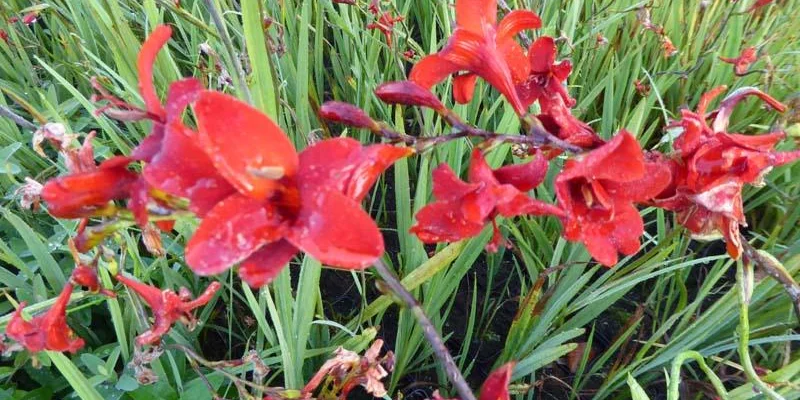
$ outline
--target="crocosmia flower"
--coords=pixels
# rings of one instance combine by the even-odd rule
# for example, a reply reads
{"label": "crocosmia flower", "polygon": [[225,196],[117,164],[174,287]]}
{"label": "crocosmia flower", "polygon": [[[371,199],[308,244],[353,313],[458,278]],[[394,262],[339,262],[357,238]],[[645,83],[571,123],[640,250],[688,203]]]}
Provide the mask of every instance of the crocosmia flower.
{"label": "crocosmia flower", "polygon": [[748,47],[743,50],[739,56],[732,58],[724,57],[720,56],[719,59],[724,62],[734,65],[734,70],[736,75],[744,75],[747,71],[750,65],[757,60],[757,51],[755,47]]}
{"label": "crocosmia flower", "polygon": [[409,79],[427,89],[440,82],[452,74],[459,72],[465,72],[455,77],[453,85],[454,97],[457,102],[466,103],[471,100],[477,77],[481,77],[499,91],[511,104],[518,114],[524,114],[526,109],[516,93],[514,82],[526,79],[530,68],[523,48],[515,40],[515,36],[523,30],[540,28],[542,22],[535,13],[525,10],[516,10],[509,13],[498,24],[496,0],[457,0],[455,5],[456,9],[456,28],[443,49],[437,53],[424,57],[412,68]]}
{"label": "crocosmia flower", "polygon": [[76,336],[66,322],[66,311],[73,289],[72,284],[66,284],[53,305],[45,314],[39,315],[28,321],[23,320],[22,313],[25,303],[20,304],[19,308],[14,313],[6,328],[6,335],[20,344],[29,351],[34,353],[44,350],[75,353],[84,346],[84,340]]}
{"label": "crocosmia flower", "polygon": [[395,24],[404,20],[404,16],[393,16],[390,11],[381,12],[376,22],[371,23],[366,26],[367,29],[374,30],[379,30],[384,36],[387,44],[390,48],[392,45],[392,35]]}
{"label": "crocosmia flower", "polygon": [[541,109],[540,113],[537,117],[548,131],[571,144],[586,148],[592,148],[604,143],[587,124],[579,120],[572,115],[570,108],[575,105],[575,100],[570,97],[564,84],[572,71],[571,61],[567,60],[556,62],[557,51],[554,39],[543,35],[531,45],[528,51],[528,58],[530,66],[530,74],[523,80],[517,83],[516,90],[524,108],[527,109],[533,102],[538,101]]}
{"label": "crocosmia flower", "polygon": [[344,268],[364,268],[372,264],[383,252],[383,239],[375,223],[359,204],[379,175],[395,161],[411,153],[410,149],[387,145],[363,146],[353,139],[342,138],[320,141],[298,154],[284,132],[264,114],[232,97],[220,93],[207,91],[201,93],[193,107],[198,123],[198,133],[195,139],[211,160],[214,167],[236,191],[208,210],[186,249],[187,264],[198,274],[209,275],[221,273],[239,262],[241,276],[251,285],[260,286],[269,282],[298,251],[302,250],[328,266]]}
{"label": "crocosmia flower", "polygon": [[515,363],[510,362],[491,372],[491,373],[484,382],[481,388],[479,400],[510,400],[509,386],[512,376]]}
{"label": "crocosmia flower", "polygon": [[724,237],[729,255],[737,259],[742,252],[738,227],[746,225],[742,201],[742,188],[747,184],[758,186],[763,184],[763,177],[774,167],[796,161],[800,156],[800,151],[778,152],[773,149],[786,135],[781,131],[762,135],[746,135],[727,132],[729,118],[735,105],[748,96],[757,96],[777,111],[784,111],[786,107],[773,98],[754,88],[741,88],[726,97],[715,112],[705,113],[709,103],[726,88],[720,87],[706,93],[701,99],[696,112],[684,110],[681,119],[672,124],[684,130],[673,144],[675,151],[672,158],[664,161],[671,169],[673,183],[653,201],[657,206],[676,212],[678,222],[685,226],[696,239],[712,239]]}
{"label": "crocosmia flower", "polygon": [[644,230],[643,220],[634,204],[651,199],[663,191],[670,182],[670,169],[662,163],[648,162],[636,139],[628,132],[622,131],[607,143],[592,151],[567,161],[555,184],[558,201],[565,213],[562,219],[565,238],[571,241],[581,241],[595,260],[606,266],[614,266],[618,260],[618,252],[628,255],[634,254],[640,248],[640,238]]}
{"label": "crocosmia flower", "polygon": [[177,294],[173,291],[148,285],[123,275],[119,274],[114,278],[141,297],[152,311],[154,320],[152,327],[137,337],[136,341],[139,346],[160,344],[162,336],[168,332],[176,321],[180,321],[191,329],[195,328],[196,322],[193,311],[209,302],[222,285],[218,282],[212,282],[201,295],[194,300],[187,288],[181,288]]}
{"label": "crocosmia flower", "polygon": [[494,227],[494,236],[487,248],[495,252],[503,240],[494,220],[496,216],[511,217],[523,215],[564,215],[558,207],[530,198],[526,193],[540,184],[545,177],[548,165],[546,159],[540,153],[529,163],[505,166],[493,171],[489,166],[480,150],[476,149],[472,153],[467,182],[462,181],[447,164],[442,164],[433,171],[433,194],[436,200],[422,208],[416,215],[417,224],[410,229],[424,243],[450,242],[477,236],[488,223],[492,223]]}

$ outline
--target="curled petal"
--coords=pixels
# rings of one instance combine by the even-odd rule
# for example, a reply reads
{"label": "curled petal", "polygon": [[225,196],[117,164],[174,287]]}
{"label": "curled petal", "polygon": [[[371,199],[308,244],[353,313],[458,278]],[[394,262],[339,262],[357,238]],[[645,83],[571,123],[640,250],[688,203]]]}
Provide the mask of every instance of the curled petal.
{"label": "curled petal", "polygon": [[172,29],[168,26],[164,25],[160,25],[150,34],[144,43],[138,55],[137,64],[139,79],[139,86],[140,92],[144,100],[147,111],[163,120],[166,116],[166,112],[162,106],[160,101],[156,93],[153,83],[153,67],[158,53],[171,37]]}
{"label": "curled petal", "polygon": [[290,242],[322,263],[329,266],[351,269],[359,269],[368,267],[383,254],[384,248],[383,239],[377,226],[370,216],[353,200],[335,190],[321,190],[313,193],[304,194],[300,213],[288,236]]}
{"label": "curled petal", "polygon": [[497,30],[497,35],[498,39],[512,39],[519,33],[525,30],[539,29],[542,25],[542,22],[538,15],[531,11],[527,10],[514,10],[505,15],[498,25]]}
{"label": "curled petal", "polygon": [[264,200],[275,192],[278,186],[277,180],[286,177],[292,177],[296,173],[298,161],[296,150],[282,130],[270,118],[248,105],[230,96],[217,92],[203,91],[194,105],[194,111],[197,118],[200,142],[220,174],[241,192],[255,199]]}
{"label": "curled petal", "polygon": [[269,284],[298,252],[299,250],[288,241],[282,239],[263,246],[240,263],[239,272],[240,277],[252,287],[257,288]]}
{"label": "curled petal", "polygon": [[495,178],[502,184],[508,184],[512,185],[520,191],[525,192],[530,191],[541,183],[546,176],[549,164],[547,160],[542,153],[537,151],[534,159],[526,163],[505,166],[493,171]]}
{"label": "curled petal", "polygon": [[728,127],[729,119],[734,107],[747,96],[755,95],[775,110],[782,113],[788,109],[781,102],[765,93],[754,87],[742,87],[729,94],[720,104],[717,114],[712,123],[712,128],[715,133],[726,132]]}
{"label": "curled petal", "polygon": [[375,91],[376,96],[385,103],[390,104],[400,104],[404,105],[428,107],[438,111],[443,111],[446,109],[437,97],[427,89],[412,81],[396,81],[384,83],[377,87]]}
{"label": "curled petal", "polygon": [[736,75],[744,75],[747,71],[748,67],[757,60],[757,53],[755,47],[750,47],[743,49],[740,55],[734,58],[729,58],[720,56],[719,59],[724,62],[734,64],[734,70]]}
{"label": "curled petal", "polygon": [[265,244],[281,238],[285,231],[284,220],[269,203],[260,202],[239,194],[234,194],[216,205],[203,219],[194,235],[189,241],[186,248],[186,261],[195,273],[202,275],[211,275],[221,273],[249,256]]}
{"label": "curled petal", "polygon": [[351,104],[337,101],[329,101],[322,104],[319,110],[319,116],[325,120],[359,128],[374,130],[380,129],[378,123],[368,116],[365,111]]}
{"label": "curled petal", "polygon": [[66,284],[53,305],[45,314],[34,317],[31,321],[24,321],[21,314],[25,303],[21,304],[10,320],[6,328],[6,335],[18,342],[28,350],[35,353],[44,350],[75,353],[85,345],[84,340],[75,336],[74,331],[66,324],[66,309],[71,297],[73,289],[72,284]]}
{"label": "curled petal", "polygon": [[424,88],[428,89],[445,79],[450,75],[463,69],[463,66],[459,65],[448,60],[438,54],[432,54],[423,58],[414,65],[409,75],[409,79]]}

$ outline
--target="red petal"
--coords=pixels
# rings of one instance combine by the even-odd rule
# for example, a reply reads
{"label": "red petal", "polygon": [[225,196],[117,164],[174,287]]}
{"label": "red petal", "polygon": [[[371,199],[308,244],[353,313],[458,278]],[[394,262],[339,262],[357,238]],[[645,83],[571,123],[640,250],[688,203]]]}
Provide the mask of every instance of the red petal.
{"label": "red petal", "polygon": [[137,178],[135,174],[124,168],[103,168],[98,170],[59,177],[48,181],[44,186],[41,193],[41,198],[48,204],[48,212],[52,215],[59,218],[78,218],[90,216],[99,209],[107,205],[109,201],[126,198],[129,192],[130,186]]}
{"label": "red petal", "polygon": [[6,327],[5,335],[17,342],[29,351],[33,353],[41,351],[45,349],[45,336],[38,325],[33,323],[39,321],[35,318],[31,321],[25,321],[22,316],[22,312],[27,303],[22,302],[13,314]]}
{"label": "red petal", "polygon": [[481,388],[479,400],[510,400],[510,395],[508,389],[515,364],[513,361],[509,363],[505,364],[490,374],[484,382]]}
{"label": "red petal", "polygon": [[461,66],[449,61],[438,54],[432,54],[423,58],[414,65],[409,75],[409,79],[424,88],[428,89],[445,79],[450,75],[464,68]]}
{"label": "red petal", "polygon": [[282,130],[270,118],[246,104],[230,96],[217,92],[203,91],[194,105],[194,109],[198,124],[200,142],[220,173],[241,192],[253,198],[263,200],[274,192],[279,178],[293,176],[297,170],[298,158],[294,147]]}
{"label": "red petal", "polygon": [[485,185],[492,186],[498,185],[499,183],[495,177],[493,171],[486,161],[484,155],[479,149],[475,148],[472,153],[468,173],[468,178],[471,183],[484,183]]}
{"label": "red petal", "polygon": [[344,268],[366,268],[384,253],[383,239],[377,226],[370,216],[353,200],[335,190],[322,190],[315,192],[302,192],[301,211],[289,235],[290,242],[325,265]]}
{"label": "red petal", "polygon": [[530,75],[530,64],[524,48],[517,42],[511,39],[508,39],[503,41],[498,41],[498,50],[503,56],[510,69],[513,82],[517,84],[526,80]]}
{"label": "red petal", "polygon": [[514,82],[521,82],[528,78],[530,71],[530,63],[525,51],[515,39],[516,35],[524,30],[533,29],[537,29],[541,27],[541,19],[533,12],[526,10],[514,10],[507,14],[500,22],[497,29],[497,43],[499,50],[504,56],[509,66]]}
{"label": "red petal", "polygon": [[322,188],[333,188],[348,197],[358,202],[362,200],[381,173],[397,160],[410,154],[412,150],[408,148],[380,144],[363,147],[358,141],[348,138],[337,138],[318,142],[301,152],[297,179],[303,191],[316,191]]}
{"label": "red petal", "polygon": [[203,87],[199,80],[192,78],[187,78],[171,83],[168,89],[166,102],[165,106],[166,110],[166,117],[167,121],[180,118],[184,110],[188,105],[196,100]]}
{"label": "red petal", "polygon": [[627,201],[638,202],[642,202],[647,201],[655,197],[668,187],[672,179],[672,172],[668,164],[664,163],[648,162],[645,165],[645,173],[642,178],[633,181],[625,182],[603,181],[603,186],[610,196],[618,200],[623,199]]}
{"label": "red petal", "polygon": [[134,148],[131,154],[131,158],[135,160],[149,162],[155,154],[157,154],[160,150],[164,135],[165,126],[159,122],[154,122],[151,132],[142,141],[139,145]]}
{"label": "red petal", "polygon": [[281,239],[275,242],[270,243],[262,247],[246,259],[240,263],[239,272],[240,277],[252,287],[257,288],[269,284],[298,252],[298,249],[286,240]]}
{"label": "red petal", "polygon": [[494,176],[501,184],[511,184],[519,190],[523,192],[530,191],[541,183],[546,176],[549,163],[542,153],[537,151],[534,159],[526,163],[505,166],[493,171]]}
{"label": "red petal", "polygon": [[560,175],[565,179],[581,176],[593,179],[603,179],[611,181],[623,182],[636,180],[644,176],[645,170],[643,153],[636,139],[629,133],[623,130],[607,143],[593,150],[585,155],[568,170],[566,168]]}
{"label": "red petal", "polygon": [[726,132],[729,121],[729,118],[733,111],[734,107],[748,96],[756,96],[766,103],[775,110],[779,112],[784,112],[788,108],[779,101],[756,88],[752,87],[743,87],[734,91],[724,98],[719,107],[717,114],[712,123],[712,128],[715,133]]}
{"label": "red petal", "polygon": [[417,222],[409,231],[414,234],[424,243],[452,242],[476,236],[482,231],[485,224],[483,220],[476,221],[465,217],[461,212],[460,202],[434,202],[423,207],[416,215]]}
{"label": "red petal", "polygon": [[542,36],[533,43],[529,49],[528,54],[532,73],[541,74],[548,74],[550,71],[555,61],[557,49],[553,38],[546,36]]}
{"label": "red petal", "polygon": [[563,216],[564,213],[562,209],[554,205],[533,199],[509,185],[504,185],[494,192],[506,192],[506,194],[498,195],[496,209],[499,214],[505,217],[513,217],[523,215],[546,215]]}
{"label": "red petal", "polygon": [[63,289],[53,305],[46,314],[41,317],[39,329],[43,331],[45,335],[46,349],[60,352],[67,351],[75,353],[84,346],[84,340],[75,336],[74,331],[66,324],[66,309],[73,291],[72,285],[68,283]]}
{"label": "red petal", "polygon": [[472,99],[476,83],[478,76],[472,73],[468,73],[454,77],[453,84],[453,95],[456,102],[460,104],[468,104]]}
{"label": "red petal", "polygon": [[167,129],[163,140],[161,149],[145,167],[142,174],[149,184],[158,189],[175,196],[186,198],[190,200],[190,209],[198,215],[202,216],[215,205],[236,190],[218,173],[210,159],[190,136],[192,132],[182,125],[179,120],[173,120]]}
{"label": "red petal", "polygon": [[497,15],[497,7],[496,0],[457,0],[455,5],[456,11],[456,23],[457,27],[463,28],[476,33],[482,33],[487,26],[492,26],[496,25]]}
{"label": "red petal", "polygon": [[777,131],[759,135],[729,134],[719,134],[719,138],[725,142],[733,144],[753,150],[764,151],[768,151],[773,150],[778,143],[786,137],[785,132]]}
{"label": "red petal", "polygon": [[284,234],[285,228],[284,220],[272,206],[239,194],[234,194],[216,205],[203,219],[194,235],[189,241],[186,248],[186,262],[196,274],[203,275],[211,275],[223,272],[237,263],[245,259],[265,244],[278,239]]}
{"label": "red petal", "polygon": [[147,303],[150,308],[154,310],[162,309],[162,290],[158,288],[120,274],[118,274],[113,277],[129,289],[133,291]]}
{"label": "red petal", "polygon": [[609,232],[603,226],[587,225],[582,233],[581,239],[590,255],[599,263],[610,268],[618,263],[618,256],[616,247],[613,242]]}
{"label": "red petal", "polygon": [[143,44],[138,56],[137,63],[139,78],[139,88],[145,104],[146,110],[152,114],[163,120],[167,116],[156,93],[153,83],[153,67],[157,54],[170,38],[172,31],[170,27],[165,25],[160,25],[151,33]]}
{"label": "red petal", "polygon": [[459,199],[471,192],[474,192],[480,185],[467,183],[458,178],[448,164],[442,163],[432,172],[433,184],[433,196],[439,201],[449,201]]}

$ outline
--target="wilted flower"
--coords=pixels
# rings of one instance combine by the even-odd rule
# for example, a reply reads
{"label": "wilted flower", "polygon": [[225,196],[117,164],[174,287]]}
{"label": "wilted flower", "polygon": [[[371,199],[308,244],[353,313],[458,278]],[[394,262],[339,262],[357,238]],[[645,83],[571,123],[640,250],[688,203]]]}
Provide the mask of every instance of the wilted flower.
{"label": "wilted flower", "polygon": [[320,391],[336,398],[347,398],[348,394],[358,386],[362,386],[366,392],[377,398],[386,396],[387,392],[381,380],[387,376],[392,371],[394,364],[394,354],[390,351],[380,358],[383,341],[379,339],[375,341],[365,353],[363,357],[354,352],[339,347],[334,353],[334,358],[327,360],[302,390],[302,396],[308,397],[324,383]]}
{"label": "wilted flower", "polygon": [[735,65],[734,66],[734,71],[737,76],[744,75],[747,71],[750,65],[757,60],[757,52],[756,48],[751,46],[743,49],[740,55],[734,58],[730,58],[721,56],[718,58],[723,62]]}
{"label": "wilted flower", "polygon": [[196,325],[196,320],[193,314],[194,309],[201,307],[210,301],[221,286],[220,282],[212,282],[199,297],[193,300],[190,292],[185,288],[181,288],[178,293],[167,289],[163,289],[145,284],[123,275],[119,274],[114,277],[121,283],[140,296],[152,311],[154,320],[152,327],[140,335],[136,339],[137,344],[141,346],[148,345],[154,345],[160,343],[162,336],[167,333],[175,322],[179,321],[191,329]]}
{"label": "wilted flower", "polygon": [[14,195],[20,198],[20,206],[24,209],[29,209],[38,210],[41,197],[41,193],[44,185],[29,177],[25,177],[25,183],[15,190]]}

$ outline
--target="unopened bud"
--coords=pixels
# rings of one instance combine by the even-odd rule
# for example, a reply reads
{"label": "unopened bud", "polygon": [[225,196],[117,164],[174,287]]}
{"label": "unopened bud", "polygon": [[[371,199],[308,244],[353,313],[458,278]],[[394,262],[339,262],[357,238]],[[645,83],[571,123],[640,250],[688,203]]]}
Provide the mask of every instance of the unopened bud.
{"label": "unopened bud", "polygon": [[388,82],[380,85],[375,91],[376,96],[382,101],[388,104],[398,104],[412,106],[418,106],[431,108],[441,113],[445,108],[439,99],[430,91],[411,81],[396,81],[394,82]]}
{"label": "unopened bud", "polygon": [[378,123],[368,116],[366,112],[359,108],[351,104],[337,101],[329,101],[322,104],[319,111],[319,116],[325,120],[355,127],[367,129],[374,131],[380,129]]}

